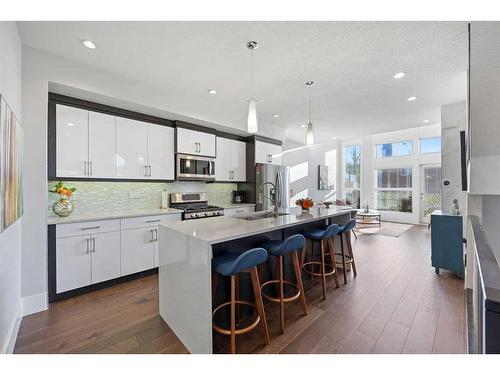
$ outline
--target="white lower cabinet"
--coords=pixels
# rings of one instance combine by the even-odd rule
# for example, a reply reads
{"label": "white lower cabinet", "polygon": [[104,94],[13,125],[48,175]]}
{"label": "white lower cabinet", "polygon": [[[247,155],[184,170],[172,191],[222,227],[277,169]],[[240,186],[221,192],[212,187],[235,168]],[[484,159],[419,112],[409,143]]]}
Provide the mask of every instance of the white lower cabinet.
{"label": "white lower cabinet", "polygon": [[115,232],[103,233],[93,236],[91,236],[92,246],[92,251],[91,255],[92,261],[92,283],[96,283],[120,277],[121,273],[120,263],[121,261],[120,252],[120,232],[116,231]]}
{"label": "white lower cabinet", "polygon": [[57,293],[61,293],[70,290],[90,285],[91,283],[91,259],[89,247],[89,235],[61,238],[56,240],[57,255],[56,256],[56,268],[57,276],[56,289]]}
{"label": "white lower cabinet", "polygon": [[154,228],[138,228],[136,229],[129,229],[121,232],[122,251],[121,252],[121,271],[122,275],[130,274],[150,269],[154,267],[155,251],[155,237]]}
{"label": "white lower cabinet", "polygon": [[158,267],[158,226],[161,221],[173,221],[182,220],[180,214],[171,214],[167,215],[160,215],[77,223],[56,225],[56,293],[61,293],[75,289]]}
{"label": "white lower cabinet", "polygon": [[226,208],[224,210],[224,216],[231,216],[244,213],[250,213],[255,211],[255,207],[253,206],[244,206],[246,207]]}
{"label": "white lower cabinet", "polygon": [[120,231],[101,233],[90,235],[83,235],[56,239],[57,253],[56,259],[57,277],[57,292],[60,293],[119,277],[120,275]]}

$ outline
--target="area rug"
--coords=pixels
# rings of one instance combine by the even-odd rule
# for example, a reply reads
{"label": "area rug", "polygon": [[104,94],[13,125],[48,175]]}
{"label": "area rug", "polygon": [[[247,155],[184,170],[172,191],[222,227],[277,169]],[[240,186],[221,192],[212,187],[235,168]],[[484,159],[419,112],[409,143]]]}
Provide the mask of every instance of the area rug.
{"label": "area rug", "polygon": [[386,222],[382,221],[380,229],[378,226],[360,226],[356,228],[356,232],[359,233],[372,235],[374,234],[387,236],[394,237],[399,237],[412,227],[413,225],[398,223],[390,222]]}

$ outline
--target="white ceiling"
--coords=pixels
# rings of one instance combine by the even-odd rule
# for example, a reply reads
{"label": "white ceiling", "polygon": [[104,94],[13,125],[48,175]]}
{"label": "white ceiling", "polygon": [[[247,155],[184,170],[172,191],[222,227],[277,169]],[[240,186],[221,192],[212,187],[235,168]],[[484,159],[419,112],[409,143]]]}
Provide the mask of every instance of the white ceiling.
{"label": "white ceiling", "polygon": [[[419,126],[427,119],[432,123],[440,123],[440,106],[466,99],[467,39],[467,22],[19,22],[20,33],[24,44],[158,87],[166,92],[167,99],[162,110],[208,121],[216,125],[243,128],[246,120],[247,100],[250,95],[250,53],[245,46],[248,40],[257,40],[261,46],[255,53],[255,96],[259,101],[259,125],[276,124],[286,128],[287,138],[304,142],[305,130],[299,125],[307,123],[307,91],[303,83],[313,79],[313,120],[318,142],[328,140],[335,136],[339,139],[355,138],[363,135]],[[79,42],[83,39],[91,39],[98,45],[96,50],[85,49]],[[408,74],[403,79],[395,80],[391,76],[401,70]],[[217,89],[217,95],[208,95],[209,88]],[[407,98],[414,95],[419,99],[408,103]],[[272,118],[273,113],[280,113],[278,121]]]}

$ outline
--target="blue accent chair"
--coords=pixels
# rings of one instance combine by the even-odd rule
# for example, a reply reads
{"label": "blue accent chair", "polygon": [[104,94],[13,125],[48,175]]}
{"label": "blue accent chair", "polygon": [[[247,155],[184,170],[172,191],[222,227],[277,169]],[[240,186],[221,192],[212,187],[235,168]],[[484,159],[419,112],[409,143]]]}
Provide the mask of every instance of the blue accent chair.
{"label": "blue accent chair", "polygon": [[[270,340],[262,297],[257,267],[259,265],[266,262],[268,258],[268,252],[263,248],[255,248],[242,252],[223,252],[219,255],[215,256],[212,261],[212,296],[213,302],[217,285],[218,275],[227,276],[231,277],[231,297],[229,302],[222,303],[213,310],[213,317],[221,309],[230,305],[230,329],[225,329],[214,323],[213,324],[214,330],[222,334],[231,336],[231,353],[236,354],[236,335],[242,334],[254,329],[261,322],[265,337],[266,345],[270,345]],[[239,300],[238,291],[238,274],[244,272],[250,272],[252,284],[255,297],[255,304],[249,301],[245,301]],[[257,310],[257,317],[251,324],[244,328],[236,329],[236,326],[239,320],[239,309],[237,312],[237,306],[242,304],[249,306]]]}
{"label": "blue accent chair", "polygon": [[[322,282],[323,292],[323,299],[326,299],[326,277],[333,274],[337,289],[339,285],[334,248],[333,239],[341,230],[339,224],[332,224],[324,229],[312,229],[305,232],[304,236],[312,241],[311,252],[311,260],[305,261],[306,250],[302,251],[301,264],[301,268],[312,277],[320,277]],[[320,252],[319,262],[315,260],[315,244],[319,242]],[[328,255],[330,258],[330,262],[325,261]],[[327,271],[325,266],[329,266],[330,269]],[[316,271],[316,266],[319,266],[319,271]],[[327,252],[327,247],[329,248],[329,252]]]}
{"label": "blue accent chair", "polygon": [[[306,241],[304,236],[300,234],[295,234],[284,240],[275,240],[264,243],[262,247],[266,249],[268,253],[276,258],[276,265],[277,279],[268,280],[261,285],[262,295],[269,300],[280,304],[280,324],[281,332],[284,333],[285,329],[285,317],[284,304],[290,302],[300,299],[301,304],[304,314],[307,315],[307,308],[300,267],[298,252],[305,248]],[[295,274],[296,283],[284,279],[284,257],[290,253]],[[278,290],[278,298],[272,297],[264,292],[265,287],[271,284],[277,284]],[[285,285],[291,286],[298,291],[293,296],[285,297],[284,290]]]}

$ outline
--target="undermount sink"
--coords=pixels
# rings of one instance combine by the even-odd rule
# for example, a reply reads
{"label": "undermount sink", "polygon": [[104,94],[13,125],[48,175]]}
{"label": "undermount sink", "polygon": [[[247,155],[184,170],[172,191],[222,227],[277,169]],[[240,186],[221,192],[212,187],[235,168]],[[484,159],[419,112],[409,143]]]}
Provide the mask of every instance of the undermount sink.
{"label": "undermount sink", "polygon": [[[274,217],[274,213],[273,212],[265,211],[259,211],[261,212],[249,213],[251,214],[234,215],[233,218],[235,218],[245,220],[256,220]],[[289,213],[280,213],[277,215],[281,216],[290,215]]]}

